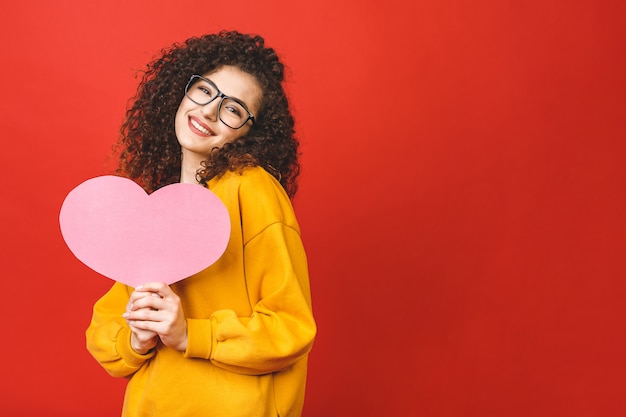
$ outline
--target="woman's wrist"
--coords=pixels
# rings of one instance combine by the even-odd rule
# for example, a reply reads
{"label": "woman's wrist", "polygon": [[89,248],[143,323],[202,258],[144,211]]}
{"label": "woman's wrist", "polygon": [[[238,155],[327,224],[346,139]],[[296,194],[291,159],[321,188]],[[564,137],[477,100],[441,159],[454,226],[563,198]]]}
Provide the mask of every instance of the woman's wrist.
{"label": "woman's wrist", "polygon": [[131,332],[131,339],[130,344],[132,349],[138,354],[143,355],[147,354],[156,346],[156,342],[153,340],[147,343],[142,343],[136,336],[134,332]]}

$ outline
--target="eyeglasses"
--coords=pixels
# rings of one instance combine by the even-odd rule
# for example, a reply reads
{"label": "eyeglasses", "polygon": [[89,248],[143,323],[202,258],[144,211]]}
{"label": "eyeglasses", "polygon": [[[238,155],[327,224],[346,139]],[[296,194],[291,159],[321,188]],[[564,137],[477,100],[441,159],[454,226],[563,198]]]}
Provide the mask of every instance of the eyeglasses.
{"label": "eyeglasses", "polygon": [[214,101],[215,99],[220,98],[217,112],[219,119],[227,126],[233,129],[238,129],[244,126],[250,120],[255,124],[255,117],[239,99],[227,96],[221,92],[215,84],[210,80],[199,75],[192,75],[185,88],[185,95],[196,104],[204,106]]}

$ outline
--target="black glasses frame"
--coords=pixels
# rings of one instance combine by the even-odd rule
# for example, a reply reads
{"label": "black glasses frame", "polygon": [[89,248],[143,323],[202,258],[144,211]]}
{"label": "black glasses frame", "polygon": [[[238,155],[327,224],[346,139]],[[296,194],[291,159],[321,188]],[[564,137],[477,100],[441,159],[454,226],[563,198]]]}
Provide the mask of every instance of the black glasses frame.
{"label": "black glasses frame", "polygon": [[[195,103],[202,106],[209,104],[218,98],[220,99],[217,110],[218,119],[227,126],[235,130],[242,128],[250,120],[255,124],[255,117],[243,102],[237,98],[228,96],[221,92],[214,82],[200,75],[194,74],[190,78],[185,87],[185,96]],[[244,108],[247,112],[248,116],[244,122],[240,126],[236,127],[231,126],[220,117],[222,104],[225,99],[230,99],[236,102]],[[199,80],[201,80],[209,84],[214,87],[217,93],[215,96],[208,101],[204,103],[199,102],[191,98],[188,93],[190,86]]]}

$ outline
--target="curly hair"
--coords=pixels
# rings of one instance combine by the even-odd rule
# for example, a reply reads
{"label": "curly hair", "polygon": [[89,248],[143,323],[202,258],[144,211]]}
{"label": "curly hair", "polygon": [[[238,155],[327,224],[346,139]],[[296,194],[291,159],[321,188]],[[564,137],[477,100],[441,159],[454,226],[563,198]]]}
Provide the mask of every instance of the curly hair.
{"label": "curly hair", "polygon": [[233,66],[253,76],[262,89],[262,100],[256,119],[248,134],[213,150],[197,173],[197,180],[205,186],[212,177],[219,177],[228,171],[242,171],[245,167],[260,166],[276,177],[291,198],[297,192],[297,178],[300,172],[298,143],[294,129],[294,120],[282,85],[284,78],[284,67],[273,48],[265,47],[264,39],[257,35],[248,35],[233,31],[223,31],[219,33],[195,37],[162,50],[160,56],[147,64],[135,96],[131,101],[121,128],[118,144],[119,164],[116,172],[137,181],[149,193],[163,186],[180,181],[181,149],[176,137],[174,120],[179,104],[183,98],[185,86],[191,74],[205,74],[226,66]]}

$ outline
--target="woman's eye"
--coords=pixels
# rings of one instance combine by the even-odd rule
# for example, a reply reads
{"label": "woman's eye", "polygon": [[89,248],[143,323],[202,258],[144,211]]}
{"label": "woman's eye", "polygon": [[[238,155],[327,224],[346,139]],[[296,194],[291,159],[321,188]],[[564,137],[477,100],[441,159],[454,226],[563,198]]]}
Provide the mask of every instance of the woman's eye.
{"label": "woman's eye", "polygon": [[199,89],[205,94],[209,96],[212,96],[212,92],[209,88],[202,86],[200,86]]}
{"label": "woman's eye", "polygon": [[226,109],[232,114],[236,116],[241,117],[242,113],[241,109],[238,108],[233,106],[227,106]]}

